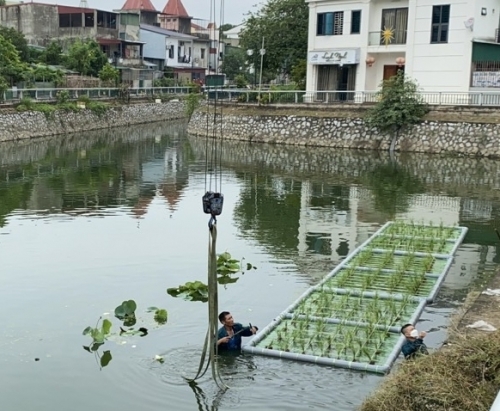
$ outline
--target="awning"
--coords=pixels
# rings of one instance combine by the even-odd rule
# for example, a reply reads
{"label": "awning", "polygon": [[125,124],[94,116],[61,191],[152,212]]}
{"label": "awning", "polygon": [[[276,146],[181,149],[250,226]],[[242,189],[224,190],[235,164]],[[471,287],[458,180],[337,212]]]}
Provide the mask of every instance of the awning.
{"label": "awning", "polygon": [[147,43],[145,42],[139,41],[135,41],[131,40],[121,39],[122,42],[128,44],[135,44],[142,45]]}
{"label": "awning", "polygon": [[143,65],[144,65],[148,67],[156,67],[159,65],[145,60],[143,61]]}
{"label": "awning", "polygon": [[473,42],[472,57],[472,62],[500,62],[500,44],[494,42],[474,40]]}

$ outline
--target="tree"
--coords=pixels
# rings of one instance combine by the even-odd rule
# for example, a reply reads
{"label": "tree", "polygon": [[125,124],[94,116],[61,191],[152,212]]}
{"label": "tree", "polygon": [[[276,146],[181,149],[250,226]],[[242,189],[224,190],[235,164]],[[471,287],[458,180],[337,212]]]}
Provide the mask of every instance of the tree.
{"label": "tree", "polygon": [[11,28],[0,26],[0,35],[12,43],[17,50],[19,54],[21,61],[28,62],[30,59],[30,50],[28,46],[28,43],[23,33]]}
{"label": "tree", "polygon": [[246,62],[247,58],[246,52],[242,49],[235,47],[229,47],[224,57],[221,67],[223,73],[226,74],[227,78],[233,80],[237,76],[246,72],[247,68]]}
{"label": "tree", "polygon": [[220,30],[222,33],[227,31],[235,27],[234,25],[230,24],[224,24],[220,26]]}
{"label": "tree", "polygon": [[40,61],[46,64],[51,65],[59,65],[62,63],[63,55],[63,51],[62,47],[59,42],[52,41],[43,52],[40,57]]}
{"label": "tree", "polygon": [[412,80],[406,77],[401,69],[397,74],[389,79],[382,82],[380,91],[377,94],[378,103],[366,114],[365,121],[369,126],[374,127],[383,133],[393,133],[393,139],[391,143],[391,150],[392,152],[400,132],[422,121],[422,119],[429,111],[428,106],[419,93],[418,85]]}
{"label": "tree", "polygon": [[3,79],[2,83],[11,84],[23,80],[28,70],[26,64],[21,61],[18,51],[11,41],[1,35],[0,36],[0,79]]}
{"label": "tree", "polygon": [[106,82],[115,82],[118,80],[119,76],[119,70],[115,68],[110,64],[106,63],[103,68],[99,71],[99,77],[101,81]]}
{"label": "tree", "polygon": [[262,46],[262,39],[265,38],[265,47],[266,52],[263,62],[263,70],[276,74],[282,73],[290,74],[293,68],[302,60],[306,58],[308,38],[308,17],[309,11],[308,4],[303,0],[269,0],[260,10],[254,13],[250,12],[245,24],[245,28],[242,32],[240,38],[241,47],[245,50],[252,49],[254,53],[255,63],[260,64],[260,56],[258,52]]}
{"label": "tree", "polygon": [[291,77],[292,81],[296,84],[298,89],[301,90],[305,90],[306,86],[307,63],[307,59],[303,59],[298,61],[296,65],[293,68],[291,72]]}
{"label": "tree", "polygon": [[84,42],[78,39],[76,42],[72,44],[68,51],[66,62],[67,68],[80,72],[82,75],[93,76],[97,77],[102,68],[109,62],[106,56],[102,51],[98,43],[93,40],[88,40]]}

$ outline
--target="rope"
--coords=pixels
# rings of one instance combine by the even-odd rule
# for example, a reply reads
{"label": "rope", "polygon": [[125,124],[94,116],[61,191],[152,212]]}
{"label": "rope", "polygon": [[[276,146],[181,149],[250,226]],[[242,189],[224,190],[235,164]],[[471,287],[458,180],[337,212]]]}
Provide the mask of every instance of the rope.
{"label": "rope", "polygon": [[[204,212],[210,214],[209,227],[208,268],[208,328],[196,377],[187,381],[191,383],[204,376],[210,366],[212,377],[218,386],[223,392],[228,388],[223,381],[219,371],[217,358],[218,350],[217,342],[218,330],[218,294],[216,245],[217,239],[217,222],[216,217],[222,213],[223,195],[217,190],[222,190],[222,157],[221,153],[223,132],[222,127],[222,104],[220,104],[220,111],[218,115],[218,93],[215,89],[212,131],[212,140],[211,149],[209,153],[209,122],[211,117],[210,112],[210,89],[208,89],[207,109],[205,176],[205,194],[203,198],[203,206]],[[216,38],[215,33],[215,6],[216,0],[210,0],[210,22],[213,22],[213,34],[212,38]],[[216,52],[215,72],[218,73],[220,50],[220,40]],[[223,26],[224,6],[224,0],[220,0],[220,25]],[[220,149],[218,146],[217,131],[220,131]],[[212,174],[216,184],[212,193]],[[220,129],[216,126],[219,120]],[[219,159],[216,158],[219,152]],[[219,184],[216,183],[219,178]],[[217,169],[219,166],[219,174]],[[205,364],[208,355],[208,360]]]}

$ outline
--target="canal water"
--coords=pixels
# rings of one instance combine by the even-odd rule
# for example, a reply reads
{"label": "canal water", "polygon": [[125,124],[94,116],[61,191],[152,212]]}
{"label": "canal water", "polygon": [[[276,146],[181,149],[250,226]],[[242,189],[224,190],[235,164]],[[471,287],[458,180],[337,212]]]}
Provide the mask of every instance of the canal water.
{"label": "canal water", "polygon": [[[223,359],[220,372],[230,389],[222,396],[208,377],[191,387],[183,378],[195,376],[207,326],[207,305],[174,298],[166,294],[166,288],[206,278],[208,236],[206,215],[202,212],[201,197],[204,193],[206,140],[185,135],[185,124],[171,123],[0,145],[0,296],[3,318],[0,334],[0,399],[4,411],[164,410],[284,410],[329,409],[353,411],[381,381],[382,377],[326,367],[249,355]],[[428,331],[428,346],[437,348],[445,339],[449,316],[457,309],[469,289],[483,285],[498,263],[498,239],[495,233],[499,214],[500,162],[490,160],[401,154],[392,163],[385,153],[223,142],[221,154],[224,210],[219,220],[218,252],[226,251],[258,267],[238,277],[238,282],[220,288],[220,309],[231,311],[237,321],[264,327],[287,306],[386,222],[395,218],[466,226],[470,228],[435,304],[425,310],[419,328]],[[112,336],[95,354],[85,350],[91,339],[81,333],[88,326],[94,326],[100,317],[111,319],[115,333],[121,324],[112,314],[115,307],[128,298],[137,301],[138,326],[149,328],[148,336]],[[158,327],[147,309],[152,306],[168,309],[168,324]]]}

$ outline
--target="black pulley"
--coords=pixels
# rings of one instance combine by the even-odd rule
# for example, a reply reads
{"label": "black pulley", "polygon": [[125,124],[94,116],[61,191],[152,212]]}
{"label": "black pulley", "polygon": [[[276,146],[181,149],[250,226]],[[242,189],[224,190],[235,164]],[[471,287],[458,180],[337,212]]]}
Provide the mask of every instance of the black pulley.
{"label": "black pulley", "polygon": [[218,216],[222,213],[224,197],[223,194],[210,191],[207,191],[205,195],[202,198],[203,209],[204,213],[212,215],[213,217]]}

